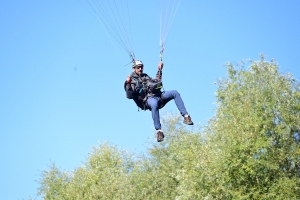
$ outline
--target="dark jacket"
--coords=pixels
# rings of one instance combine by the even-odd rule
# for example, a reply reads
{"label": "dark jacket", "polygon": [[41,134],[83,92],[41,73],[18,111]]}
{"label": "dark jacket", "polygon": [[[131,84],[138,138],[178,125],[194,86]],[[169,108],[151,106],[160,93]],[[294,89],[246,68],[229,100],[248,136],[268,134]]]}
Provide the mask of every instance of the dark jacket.
{"label": "dark jacket", "polygon": [[146,110],[147,109],[146,102],[148,97],[153,96],[161,96],[161,92],[155,94],[151,93],[147,90],[147,83],[152,80],[161,82],[162,78],[162,72],[163,71],[159,70],[156,75],[156,79],[153,79],[145,73],[142,73],[140,76],[134,72],[130,75],[131,77],[131,82],[130,84],[124,83],[124,88],[126,92],[126,97],[129,99],[133,99],[138,107],[142,109],[142,110]]}

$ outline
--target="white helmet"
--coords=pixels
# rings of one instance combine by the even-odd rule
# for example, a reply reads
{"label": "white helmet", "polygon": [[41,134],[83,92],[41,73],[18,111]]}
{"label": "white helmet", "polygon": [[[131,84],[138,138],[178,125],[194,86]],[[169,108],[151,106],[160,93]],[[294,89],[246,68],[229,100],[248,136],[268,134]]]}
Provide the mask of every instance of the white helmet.
{"label": "white helmet", "polygon": [[143,65],[142,61],[138,60],[135,60],[133,63],[133,67],[139,66],[143,66]]}

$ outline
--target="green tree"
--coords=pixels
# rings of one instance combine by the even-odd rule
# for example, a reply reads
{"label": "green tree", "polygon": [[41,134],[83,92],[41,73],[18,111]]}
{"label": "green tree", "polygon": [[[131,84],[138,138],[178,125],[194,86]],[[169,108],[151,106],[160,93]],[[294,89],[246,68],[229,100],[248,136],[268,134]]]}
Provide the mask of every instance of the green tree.
{"label": "green tree", "polygon": [[117,148],[106,143],[103,143],[98,148],[94,147],[87,160],[82,167],[80,167],[71,172],[62,172],[53,164],[50,169],[43,172],[41,182],[41,186],[38,193],[45,199],[79,199],[83,200],[88,199],[132,199],[131,196],[130,178],[129,174],[133,164],[132,159],[132,154],[126,151],[122,151]]}
{"label": "green tree", "polygon": [[299,84],[291,74],[281,74],[278,70],[278,66],[275,61],[267,62],[261,56],[261,60],[257,62],[251,61],[251,67],[247,70],[242,69],[238,70],[231,64],[227,64],[228,78],[223,80],[218,80],[217,101],[218,105],[216,115],[210,122],[207,128],[206,132],[211,135],[211,140],[215,144],[215,151],[219,151],[219,155],[215,165],[222,169],[222,173],[218,174],[223,189],[214,194],[218,197],[223,195],[235,199],[281,199],[290,198],[294,199],[300,197],[299,183],[299,160],[300,156],[299,141],[300,119],[300,99]]}
{"label": "green tree", "polygon": [[228,63],[227,67],[228,77],[217,81],[218,88],[216,92],[217,104],[215,116],[205,126],[189,130],[180,122],[180,117],[173,115],[163,117],[164,130],[166,137],[164,142],[151,144],[146,155],[136,155],[106,143],[95,146],[83,166],[71,171],[62,171],[53,165],[42,173],[40,184],[39,193],[44,199],[63,200],[126,199],[266,199],[300,199],[300,143],[300,83],[290,74],[283,74],[278,71],[278,66],[275,61],[267,62],[262,56],[260,61],[250,61],[250,65],[247,69]]}

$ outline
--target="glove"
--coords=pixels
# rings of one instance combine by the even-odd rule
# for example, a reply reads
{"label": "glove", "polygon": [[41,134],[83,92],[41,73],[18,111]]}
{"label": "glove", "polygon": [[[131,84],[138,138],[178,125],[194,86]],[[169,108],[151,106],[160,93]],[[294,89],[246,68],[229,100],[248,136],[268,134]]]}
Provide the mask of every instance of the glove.
{"label": "glove", "polygon": [[131,83],[131,78],[129,74],[126,79],[126,83],[129,84]]}
{"label": "glove", "polygon": [[164,65],[163,61],[162,63],[161,61],[158,65],[158,70],[162,70]]}

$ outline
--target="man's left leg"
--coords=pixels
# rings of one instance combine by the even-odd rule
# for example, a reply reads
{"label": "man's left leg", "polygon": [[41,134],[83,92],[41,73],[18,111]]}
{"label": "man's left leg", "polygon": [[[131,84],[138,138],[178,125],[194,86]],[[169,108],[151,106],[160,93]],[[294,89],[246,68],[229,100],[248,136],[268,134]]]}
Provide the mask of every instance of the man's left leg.
{"label": "man's left leg", "polygon": [[193,121],[192,123],[191,118],[186,110],[184,103],[180,95],[177,90],[169,90],[171,91],[166,91],[162,93],[162,97],[165,104],[169,102],[170,100],[174,99],[176,105],[181,114],[184,118],[184,123],[189,125],[193,125]]}

